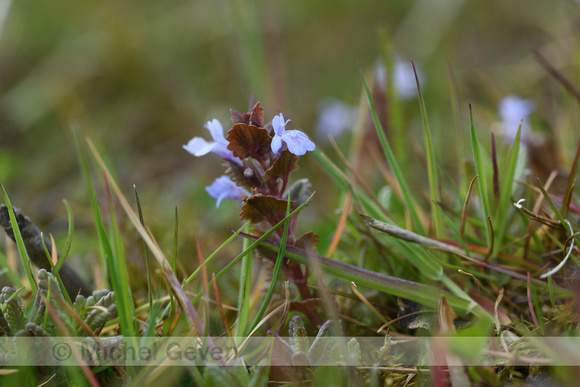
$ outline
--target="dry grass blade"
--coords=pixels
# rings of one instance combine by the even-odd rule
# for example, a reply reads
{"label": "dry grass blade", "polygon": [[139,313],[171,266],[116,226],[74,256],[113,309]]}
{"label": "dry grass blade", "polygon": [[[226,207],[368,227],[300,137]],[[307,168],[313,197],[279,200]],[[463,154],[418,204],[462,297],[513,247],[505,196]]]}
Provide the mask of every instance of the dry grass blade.
{"label": "dry grass blade", "polygon": [[353,292],[360,300],[372,310],[374,314],[378,316],[384,323],[388,322],[387,318],[383,317],[385,316],[379,312],[372,304],[358,289],[355,283],[351,281],[351,288]]}
{"label": "dry grass blade", "polygon": [[331,257],[336,249],[343,233],[347,218],[351,208],[352,202],[352,197],[349,192],[346,197],[344,208],[334,233],[330,244],[326,252],[326,256]]}

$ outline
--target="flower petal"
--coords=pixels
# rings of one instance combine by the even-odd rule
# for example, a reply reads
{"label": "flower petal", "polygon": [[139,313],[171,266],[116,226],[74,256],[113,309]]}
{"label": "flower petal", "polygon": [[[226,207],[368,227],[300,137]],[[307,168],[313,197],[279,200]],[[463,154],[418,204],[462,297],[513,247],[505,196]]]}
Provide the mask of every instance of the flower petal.
{"label": "flower petal", "polygon": [[277,154],[280,150],[282,146],[282,136],[278,135],[275,135],[272,139],[271,144],[271,148],[274,153]]}
{"label": "flower petal", "polygon": [[230,199],[241,200],[241,193],[248,193],[244,189],[238,186],[227,176],[223,174],[223,176],[216,178],[213,183],[205,188],[209,195],[217,200],[216,207],[218,207],[223,199]]}
{"label": "flower petal", "polygon": [[307,135],[302,132],[298,130],[286,130],[281,137],[286,144],[290,152],[298,156],[303,155],[308,151],[313,151],[315,148],[315,144],[309,139]]}
{"label": "flower petal", "polygon": [[182,145],[184,149],[191,154],[197,157],[203,156],[212,151],[216,144],[215,142],[208,142],[204,139],[200,137],[195,137],[189,141],[186,145]]}
{"label": "flower petal", "polygon": [[215,142],[220,142],[225,141],[224,134],[224,130],[222,125],[217,119],[213,119],[213,120],[207,122],[204,126],[206,128],[210,131],[212,137]]}
{"label": "flower petal", "polygon": [[274,117],[272,121],[272,125],[275,135],[282,135],[288,122],[292,120],[288,120],[284,121],[284,117],[282,113],[280,113]]}

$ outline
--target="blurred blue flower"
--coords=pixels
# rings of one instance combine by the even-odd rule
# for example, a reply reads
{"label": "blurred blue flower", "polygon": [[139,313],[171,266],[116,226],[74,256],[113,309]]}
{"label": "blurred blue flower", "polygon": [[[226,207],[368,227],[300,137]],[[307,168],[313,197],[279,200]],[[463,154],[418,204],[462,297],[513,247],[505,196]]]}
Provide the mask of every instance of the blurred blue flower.
{"label": "blurred blue flower", "polygon": [[238,186],[226,175],[222,175],[222,176],[215,179],[213,183],[205,188],[209,195],[217,200],[216,205],[219,209],[220,202],[224,199],[228,199],[241,200],[242,192],[249,196],[250,194],[248,191]]}
{"label": "blurred blue flower", "polygon": [[514,95],[510,95],[500,100],[498,107],[498,111],[505,136],[514,139],[517,133],[520,123],[522,124],[522,135],[529,130],[529,124],[527,118],[531,113],[535,111],[536,104],[533,99],[522,99]]}
{"label": "blurred blue flower", "polygon": [[[401,56],[395,54],[394,57],[392,81],[398,97],[402,101],[418,98],[417,85],[414,72],[411,63],[407,60],[403,60]],[[375,75],[377,84],[382,88],[386,87],[388,81],[387,76],[387,71],[384,62],[379,58],[375,63]],[[415,63],[417,74],[423,90],[425,90],[426,80],[424,75],[418,63]]]}
{"label": "blurred blue flower", "polygon": [[234,156],[231,150],[227,149],[228,143],[224,136],[224,130],[221,124],[216,118],[211,121],[209,121],[203,126],[208,129],[214,141],[213,142],[209,142],[200,137],[195,137],[182,147],[194,156],[199,157],[205,155],[210,152],[214,153],[225,159],[241,165],[242,163],[239,158]]}
{"label": "blurred blue flower", "polygon": [[333,138],[337,138],[343,133],[354,128],[356,113],[356,108],[347,104],[340,100],[333,98],[329,98],[322,101],[319,105],[319,115],[315,127],[315,133],[318,140],[326,143],[330,143],[329,136],[330,134]]}
{"label": "blurred blue flower", "polygon": [[286,130],[285,127],[290,120],[284,121],[284,117],[282,113],[279,114],[272,119],[272,124],[274,132],[274,136],[271,143],[271,148],[274,153],[278,153],[282,147],[284,142],[287,146],[289,151],[297,156],[304,155],[308,151],[313,151],[315,148],[315,144],[310,140],[306,134],[298,130]]}

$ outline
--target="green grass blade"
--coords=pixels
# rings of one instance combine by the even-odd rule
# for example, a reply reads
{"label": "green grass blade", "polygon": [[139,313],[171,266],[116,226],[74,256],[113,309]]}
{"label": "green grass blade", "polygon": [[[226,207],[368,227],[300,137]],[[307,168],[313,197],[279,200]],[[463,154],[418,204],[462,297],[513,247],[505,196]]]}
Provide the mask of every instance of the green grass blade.
{"label": "green grass blade", "polygon": [[420,104],[426,153],[429,185],[431,198],[431,214],[435,236],[438,240],[444,237],[444,232],[439,212],[437,207],[441,200],[440,198],[436,160],[432,142],[430,126],[429,125],[424,99],[422,93],[418,76],[413,61],[411,61],[416,81]]}
{"label": "green grass blade", "polygon": [[495,238],[494,247],[490,258],[494,258],[497,254],[502,246],[502,242],[504,237],[508,215],[512,207],[512,200],[511,200],[513,185],[517,164],[520,146],[521,124],[520,124],[510,155],[507,173],[504,179],[503,185],[500,190],[500,200],[496,214],[494,225],[494,234]]}
{"label": "green grass blade", "polygon": [[4,186],[0,183],[0,187],[3,193],[9,216],[16,242],[17,248],[19,252],[30,286],[32,292],[35,296],[37,292],[37,284],[35,278],[33,274],[29,256],[25,247],[20,230],[18,226],[12,206],[9,198]]}
{"label": "green grass blade", "polygon": [[383,212],[377,203],[356,187],[351,185],[346,176],[341,172],[339,167],[334,164],[323,152],[316,148],[311,154],[313,155],[320,165],[337,185],[343,193],[352,192],[355,198],[359,200],[366,211],[374,216],[378,218],[386,218],[390,221],[392,221],[387,214]]}
{"label": "green grass blade", "polygon": [[17,288],[19,288],[23,286],[19,276],[18,276],[13,272],[9,266],[5,256],[0,251],[0,267],[4,268],[0,271],[0,277],[5,274],[9,278],[11,283]]}
{"label": "green grass blade", "polygon": [[[72,243],[74,232],[74,221],[71,207],[66,200],[62,200],[67,211],[68,219],[68,231],[66,243],[64,248],[56,264],[52,270],[52,274],[58,279],[58,272],[62,267],[70,251]],[[66,291],[62,293],[67,293]]]}
{"label": "green grass blade", "polygon": [[[287,221],[295,215],[310,202],[316,192],[313,192],[304,202],[288,215],[283,219],[275,225],[263,235],[257,239],[245,249],[227,265],[216,275],[215,279],[218,280],[226,274],[230,270],[244,257],[248,254],[263,241],[269,236],[273,233]],[[200,291],[192,300],[192,304],[193,304],[200,300],[203,294]],[[213,283],[213,279],[207,284],[210,285]],[[237,231],[240,233],[241,229]]]}
{"label": "green grass blade", "polygon": [[[126,282],[121,280],[120,265],[116,264],[118,257],[115,253],[119,251],[119,246],[114,250],[111,244],[103,223],[99,207],[96,193],[94,193],[92,203],[95,215],[98,232],[103,244],[106,260],[107,258],[108,275],[115,293],[115,300],[118,305],[118,314],[119,322],[123,335],[127,337],[131,337],[135,340],[135,330],[133,324],[132,311],[135,310],[131,307],[128,294],[131,290],[126,286]],[[112,238],[117,238],[114,234]],[[133,345],[138,344],[134,341]]]}
{"label": "green grass blade", "polygon": [[443,209],[438,206],[437,207],[440,212],[443,219],[447,225],[453,232],[457,241],[459,241],[467,256],[470,256],[470,253],[466,245],[464,240],[461,237],[460,231],[458,227],[452,221],[443,210]]}
{"label": "green grass blade", "polygon": [[410,214],[414,226],[420,234],[425,234],[425,228],[421,221],[417,208],[416,202],[412,195],[409,187],[393,153],[381,124],[376,111],[370,90],[363,73],[362,68],[359,68],[363,84],[372,115],[375,128],[379,138],[386,158],[403,193],[404,199]]}
{"label": "green grass blade", "polygon": [[[268,307],[273,294],[280,275],[285,254],[287,238],[288,236],[289,221],[286,221],[284,224],[283,234],[278,251],[278,254],[274,268],[271,282],[264,300],[253,321],[251,325],[250,330],[251,331],[256,327],[261,320]],[[286,215],[290,214],[290,196],[288,196],[287,205],[287,210]]]}
{"label": "green grass blade", "polygon": [[128,333],[134,335],[137,331],[137,323],[133,318],[135,315],[135,307],[130,286],[127,270],[127,264],[123,239],[118,222],[113,199],[109,195],[110,220],[114,252],[114,259],[108,262],[116,267],[115,273],[117,277],[115,280],[118,287],[115,291],[117,298],[123,299],[122,304],[123,312],[119,314],[121,322],[125,318],[125,327],[131,327],[130,330],[124,331],[124,335]]}
{"label": "green grass blade", "polygon": [[456,151],[459,183],[459,192],[461,197],[464,197],[467,193],[469,179],[466,175],[464,166],[465,152],[464,150],[468,148],[462,127],[460,109],[460,100],[458,86],[453,69],[448,61],[447,65],[451,104],[454,123],[454,127]]}
{"label": "green grass blade", "polygon": [[[459,297],[435,287],[386,275],[355,266],[302,250],[293,246],[287,246],[286,257],[296,261],[302,264],[309,265],[314,259],[322,267],[324,271],[336,277],[349,282],[355,282],[358,286],[363,285],[383,292],[415,301],[427,306],[436,307],[443,295],[455,310],[461,313],[472,311],[478,314],[487,315],[478,305],[471,301]],[[262,245],[274,251],[279,248],[279,243],[267,240]]]}
{"label": "green grass blade", "polygon": [[485,226],[487,246],[490,246],[491,240],[491,229],[487,220],[490,216],[486,171],[481,152],[480,145],[474,126],[471,104],[469,105],[470,113],[470,129],[471,143],[476,174],[479,175],[477,182],[483,209],[484,220],[483,222]]}
{"label": "green grass blade", "polygon": [[[48,261],[51,268],[51,273],[54,275],[55,279],[58,283],[63,295],[66,299],[70,305],[72,305],[72,301],[63,283],[59,273],[54,269],[58,266],[61,267],[64,263],[64,259],[66,259],[66,255],[64,258],[61,256],[58,260],[56,264],[57,265],[53,264],[51,253],[49,253],[48,249],[45,243],[44,237],[42,232],[40,233],[42,245]],[[70,223],[69,225],[69,233],[70,231]],[[53,247],[54,245],[54,239],[53,242]]]}
{"label": "green grass blade", "polygon": [[[81,139],[78,126],[73,125],[71,129],[72,129],[78,159],[81,169],[88,197],[92,198],[95,191],[90,170],[89,162],[84,145]],[[99,256],[101,271],[102,269],[101,277],[104,283],[105,287],[109,288],[111,287],[108,279],[107,270],[108,272],[107,266],[106,251],[108,242],[102,239],[107,233],[103,234],[98,230],[99,228],[97,218],[100,218],[100,214],[97,215],[98,207],[92,206],[93,216],[99,237],[99,242],[100,252]]]}
{"label": "green grass blade", "polygon": [[[204,262],[205,265],[208,265],[218,253],[234,239],[236,238],[239,233],[241,233],[244,228],[250,224],[250,222],[246,222],[246,223],[215,250]],[[183,282],[183,286],[184,286],[190,283],[201,271],[201,267],[199,267]]]}
{"label": "green grass blade", "polygon": [[[253,257],[249,254],[244,257],[242,263],[242,269],[240,275],[240,279],[238,301],[238,321],[235,332],[235,336],[241,338],[245,336],[246,328],[248,324],[249,316],[252,285],[252,275]],[[247,222],[246,225],[238,230],[231,238],[235,238],[242,230],[250,231],[251,225]],[[249,247],[250,241],[244,238],[243,245],[244,250]]]}
{"label": "green grass blade", "polygon": [[405,141],[406,139],[403,126],[403,113],[396,84],[393,80],[396,78],[395,73],[395,67],[393,49],[393,44],[386,30],[382,30],[379,34],[379,39],[381,43],[381,52],[386,71],[386,89],[388,105],[388,111],[387,118],[389,121],[389,128],[392,130],[394,151],[397,158],[402,164],[405,164],[408,156],[405,148],[406,146]]}
{"label": "green grass blade", "polygon": [[[143,243],[145,261],[146,271],[148,291],[148,297],[149,305],[152,306],[153,304],[153,294],[151,272],[151,267],[149,254],[149,250],[144,240]],[[133,185],[134,191],[137,208],[140,222],[143,227],[145,227],[145,223],[142,208],[136,187],[137,186]]]}

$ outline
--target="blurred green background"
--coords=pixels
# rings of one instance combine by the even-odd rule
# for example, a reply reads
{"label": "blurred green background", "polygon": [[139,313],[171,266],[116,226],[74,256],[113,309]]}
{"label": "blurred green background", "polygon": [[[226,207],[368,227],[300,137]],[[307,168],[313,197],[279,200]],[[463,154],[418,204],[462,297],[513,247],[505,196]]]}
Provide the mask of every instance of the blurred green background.
{"label": "blurred green background", "polygon": [[[356,107],[359,103],[361,83],[357,60],[371,80],[377,60],[387,44],[407,65],[412,58],[423,73],[423,88],[439,161],[452,170],[456,159],[448,150],[454,139],[456,117],[462,130],[467,130],[467,103],[473,103],[476,123],[485,144],[497,117],[497,102],[509,93],[537,100],[537,112],[531,116],[533,131],[548,133],[564,152],[558,160],[568,165],[577,140],[573,134],[579,123],[576,104],[535,60],[531,50],[538,50],[573,82],[578,82],[579,7],[577,2],[532,0],[500,1],[425,0],[409,1],[282,0],[110,1],[91,2],[38,0],[34,1],[0,1],[2,32],[0,43],[0,178],[15,204],[60,241],[66,234],[66,213],[61,201],[65,197],[73,206],[77,228],[75,248],[89,256],[97,254],[81,242],[96,245],[89,204],[78,163],[70,127],[76,121],[84,135],[93,139],[117,175],[121,187],[129,197],[134,183],[138,187],[145,210],[146,220],[166,250],[171,252],[174,208],[179,207],[182,260],[191,260],[195,267],[194,236],[201,235],[206,250],[211,251],[228,235],[227,226],[238,227],[239,204],[225,201],[219,210],[203,189],[224,171],[215,155],[196,159],[181,148],[192,136],[210,137],[202,124],[216,117],[227,127],[230,107],[245,112],[252,92],[265,108],[267,120],[280,111],[324,148],[324,135],[317,136],[314,131],[322,101],[332,96]],[[338,200],[331,183],[308,155],[301,159],[297,177],[310,177],[318,194],[301,220],[302,229],[315,229],[327,241],[336,223]],[[402,128],[409,144],[422,144],[421,115],[416,97],[402,102]],[[448,68],[452,67],[460,97],[461,116],[453,116]],[[412,179],[418,188],[426,191],[425,171],[420,169]],[[338,140],[346,152],[349,140],[348,133]],[[414,157],[412,147],[395,151]]]}

